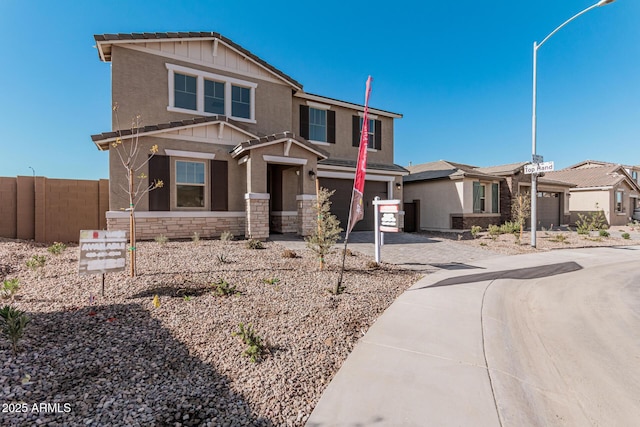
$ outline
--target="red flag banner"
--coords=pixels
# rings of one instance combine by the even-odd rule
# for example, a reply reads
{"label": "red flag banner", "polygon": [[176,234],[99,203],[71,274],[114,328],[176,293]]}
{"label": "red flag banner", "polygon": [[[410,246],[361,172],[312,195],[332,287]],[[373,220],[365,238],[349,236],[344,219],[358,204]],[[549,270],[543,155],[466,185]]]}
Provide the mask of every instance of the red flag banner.
{"label": "red flag banner", "polygon": [[364,111],[362,121],[361,134],[360,138],[359,151],[354,182],[349,218],[349,222],[346,233],[347,238],[356,223],[364,217],[364,212],[363,199],[367,159],[367,151],[369,139],[368,106],[372,79],[370,75],[366,83],[366,87]]}

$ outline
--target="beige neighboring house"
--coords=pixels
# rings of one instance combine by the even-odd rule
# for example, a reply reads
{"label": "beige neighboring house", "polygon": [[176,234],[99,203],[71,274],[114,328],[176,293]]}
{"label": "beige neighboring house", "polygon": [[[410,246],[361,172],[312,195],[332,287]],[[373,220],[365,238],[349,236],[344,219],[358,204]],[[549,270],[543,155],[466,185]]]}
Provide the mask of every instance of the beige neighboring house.
{"label": "beige neighboring house", "polygon": [[[144,239],[164,234],[169,237],[187,237],[197,232],[204,237],[216,236],[226,230],[252,238],[265,239],[272,233],[310,234],[314,223],[312,208],[315,199],[317,178],[321,186],[334,190],[333,209],[344,225],[347,220],[364,106],[304,92],[302,84],[224,36],[213,32],[182,33],[107,34],[94,36],[100,60],[111,64],[112,101],[119,105],[120,128],[125,145],[138,135],[143,153],[156,143],[160,150],[143,170],[151,181],[161,179],[165,186],[146,195],[136,209],[138,236]],[[394,163],[394,121],[403,115],[370,107],[368,168],[365,189],[365,218],[357,224],[356,230],[373,229],[371,201],[375,196],[402,200],[402,176],[409,172]],[[114,114],[112,130],[91,137],[100,150],[110,150],[110,210],[107,214],[108,229],[127,229],[126,198],[126,177],[118,156],[110,146],[118,136]],[[144,125],[132,131],[126,127],[134,115],[141,115]],[[364,99],[364,79],[361,83]]]}
{"label": "beige neighboring house", "polygon": [[631,221],[634,210],[639,207],[640,188],[638,175],[640,171],[640,166],[629,166],[599,161],[587,160],[561,170],[546,173],[546,177],[572,183],[576,186],[570,190],[570,199],[571,223],[575,224],[579,214],[586,214],[599,210],[603,211],[609,226],[624,225]]}
{"label": "beige neighboring house", "polygon": [[[498,225],[511,220],[511,206],[518,193],[530,194],[531,176],[524,173],[525,162],[488,167],[480,167],[442,160],[408,167],[410,174],[404,177],[404,193],[405,229],[444,231],[445,230],[468,229],[475,225],[485,228],[491,225]],[[569,219],[568,196],[572,184],[541,176],[538,181],[538,228],[554,226],[567,223]]]}

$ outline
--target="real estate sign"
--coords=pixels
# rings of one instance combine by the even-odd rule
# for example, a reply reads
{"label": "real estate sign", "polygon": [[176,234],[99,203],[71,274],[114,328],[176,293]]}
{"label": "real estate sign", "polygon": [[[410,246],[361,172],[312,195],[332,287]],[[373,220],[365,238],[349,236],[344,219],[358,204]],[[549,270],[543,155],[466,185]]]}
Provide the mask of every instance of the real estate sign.
{"label": "real estate sign", "polygon": [[79,274],[103,274],[109,272],[124,271],[126,263],[127,242],[125,231],[87,230],[80,230],[79,249],[80,249],[79,264]]}

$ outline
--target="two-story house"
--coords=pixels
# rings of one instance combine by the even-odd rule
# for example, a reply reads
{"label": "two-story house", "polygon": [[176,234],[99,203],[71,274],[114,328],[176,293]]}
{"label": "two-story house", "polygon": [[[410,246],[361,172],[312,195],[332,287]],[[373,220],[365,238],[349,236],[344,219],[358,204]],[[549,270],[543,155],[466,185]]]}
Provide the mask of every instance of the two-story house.
{"label": "two-story house", "polygon": [[[165,185],[146,194],[136,209],[137,231],[139,238],[152,238],[161,234],[171,237],[187,237],[195,232],[204,237],[215,236],[226,230],[238,235],[262,239],[274,232],[291,232],[308,235],[314,226],[312,205],[315,201],[317,178],[320,185],[336,192],[332,199],[334,212],[346,226],[364,106],[304,92],[302,84],[227,38],[215,32],[185,33],[104,34],[94,36],[100,60],[111,63],[113,102],[118,104],[119,130],[114,114],[112,131],[91,136],[100,150],[110,150],[110,209],[106,216],[109,229],[127,229],[127,177],[118,155],[110,145],[120,136],[125,145],[137,137],[142,154],[157,144],[158,152],[142,170],[149,181],[162,180]],[[375,197],[402,199],[402,177],[408,171],[393,163],[394,121],[402,115],[370,107],[368,167],[365,189],[365,217],[355,229],[373,229],[371,200]],[[144,124],[132,130],[126,126],[135,115],[141,115]]]}

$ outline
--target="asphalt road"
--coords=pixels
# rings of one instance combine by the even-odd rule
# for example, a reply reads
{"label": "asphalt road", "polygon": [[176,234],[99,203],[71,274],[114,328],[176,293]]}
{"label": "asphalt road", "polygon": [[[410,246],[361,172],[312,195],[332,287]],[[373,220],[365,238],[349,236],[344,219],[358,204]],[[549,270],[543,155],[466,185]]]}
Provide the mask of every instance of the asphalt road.
{"label": "asphalt road", "polygon": [[564,268],[566,272],[540,275],[546,267],[536,267],[540,277],[519,278],[513,277],[496,280],[487,288],[482,314],[486,359],[498,412],[502,426],[625,426],[640,425],[640,250],[611,248],[605,250],[559,251],[555,268]]}

